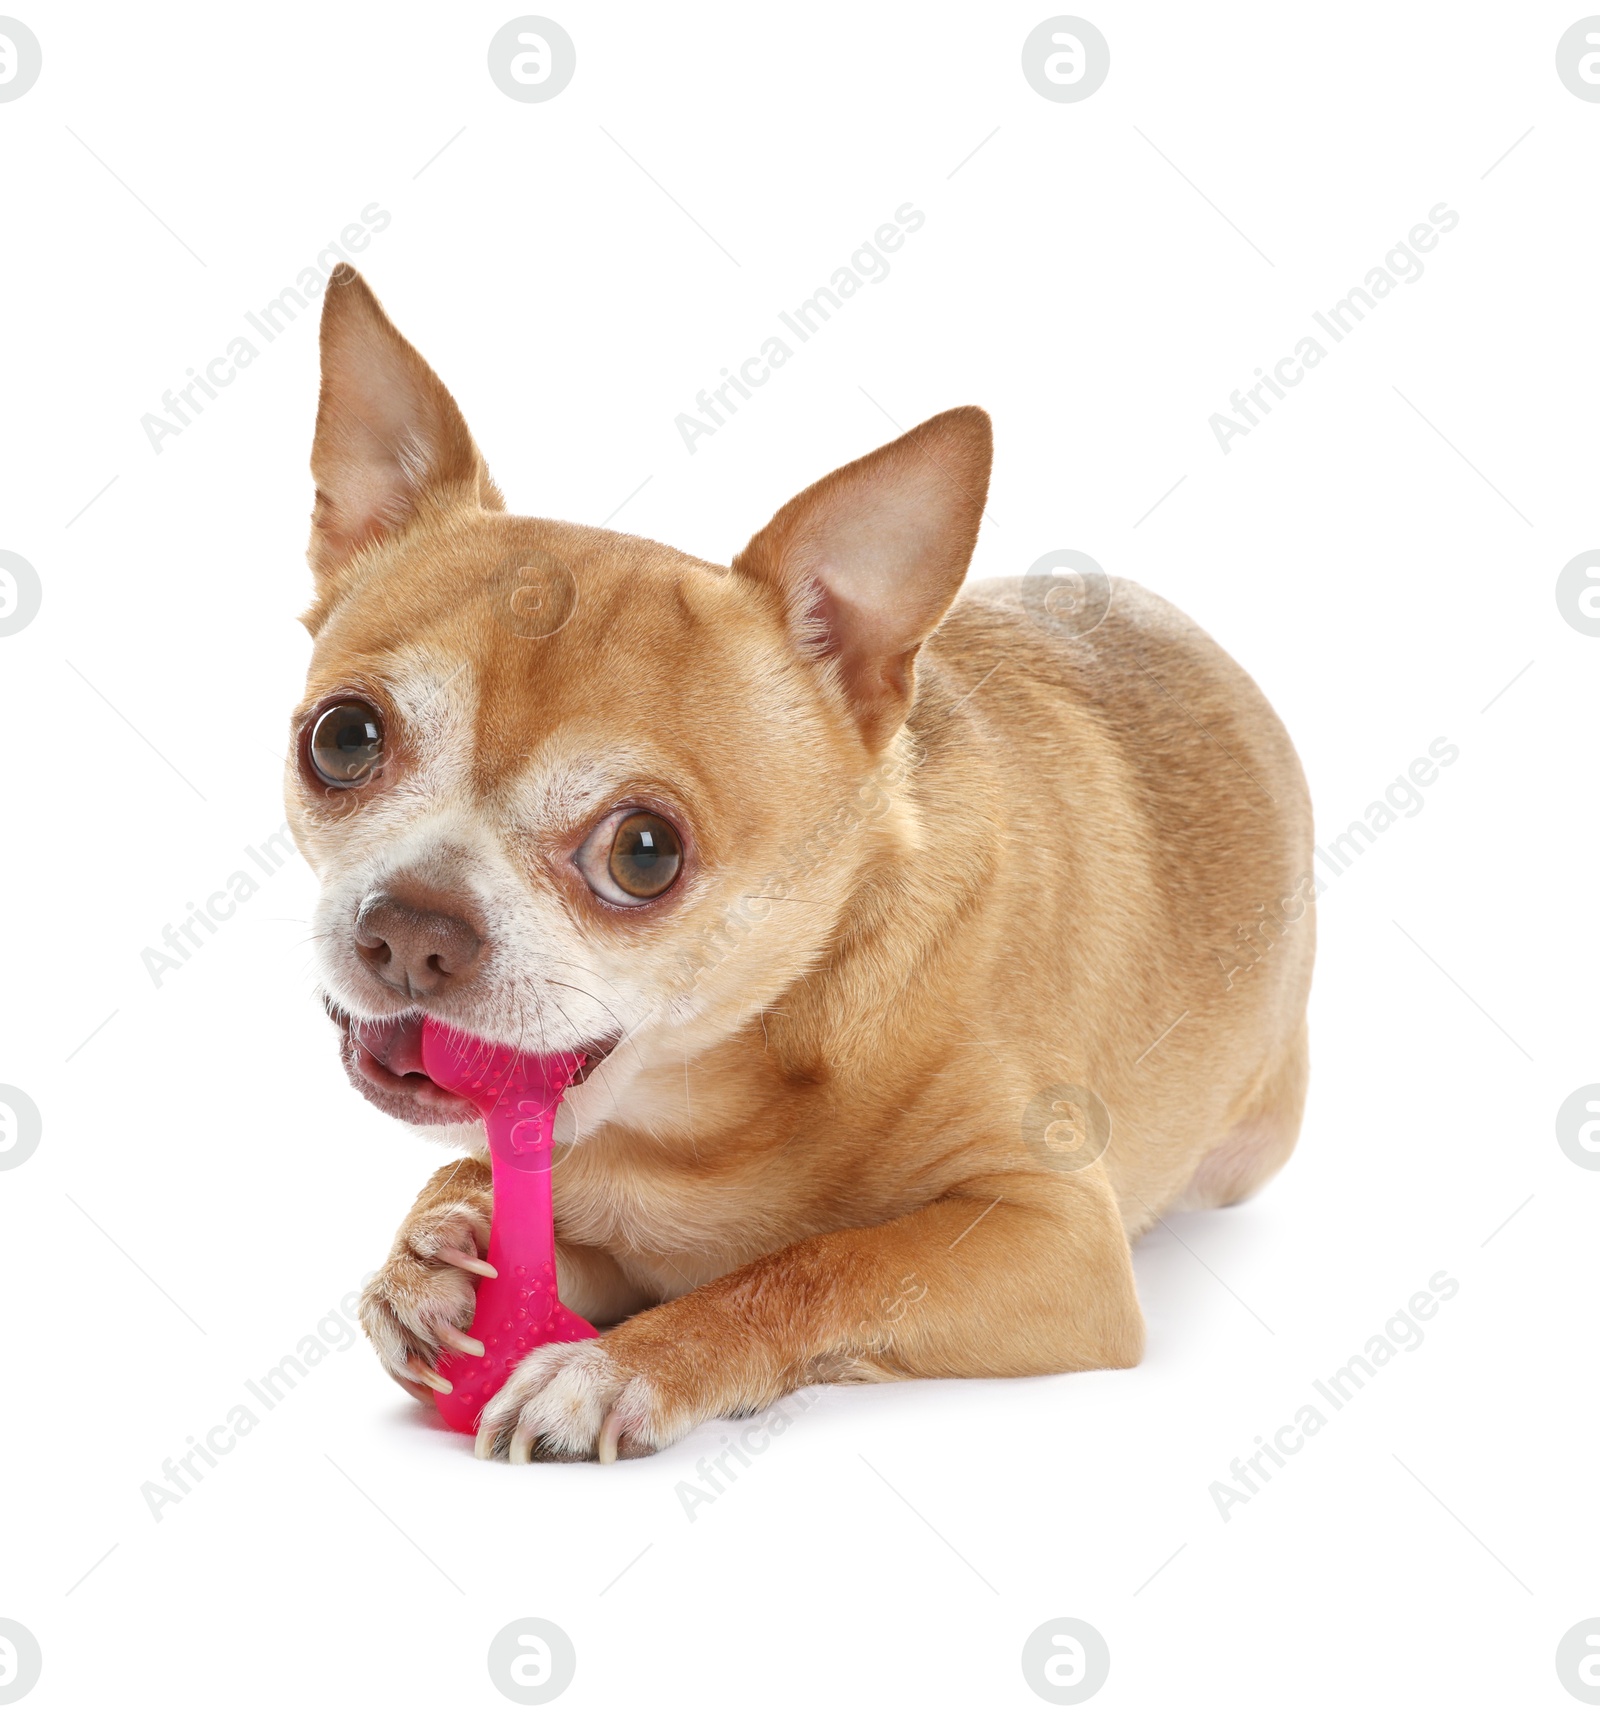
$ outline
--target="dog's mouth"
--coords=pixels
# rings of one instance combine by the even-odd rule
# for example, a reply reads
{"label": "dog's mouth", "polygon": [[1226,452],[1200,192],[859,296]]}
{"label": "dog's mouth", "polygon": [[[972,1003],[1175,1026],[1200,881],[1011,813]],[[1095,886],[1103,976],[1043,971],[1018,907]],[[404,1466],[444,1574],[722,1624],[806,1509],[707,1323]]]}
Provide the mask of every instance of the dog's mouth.
{"label": "dog's mouth", "polygon": [[[475,1123],[480,1115],[474,1104],[441,1087],[427,1075],[422,1055],[423,1013],[413,1012],[397,1017],[370,1020],[355,1018],[327,999],[325,1008],[342,1033],[341,1057],[352,1085],[379,1109],[413,1124]],[[618,1042],[615,1036],[578,1048],[583,1062],[568,1087],[581,1085]]]}

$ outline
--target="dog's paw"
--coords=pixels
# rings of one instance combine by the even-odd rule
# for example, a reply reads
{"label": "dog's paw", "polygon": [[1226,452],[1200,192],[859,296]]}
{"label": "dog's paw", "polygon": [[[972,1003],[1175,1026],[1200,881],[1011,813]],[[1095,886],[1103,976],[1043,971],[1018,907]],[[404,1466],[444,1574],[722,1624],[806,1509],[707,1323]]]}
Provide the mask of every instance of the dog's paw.
{"label": "dog's paw", "polygon": [[423,1209],[409,1217],[381,1271],[363,1288],[359,1319],[386,1370],[415,1397],[431,1403],[431,1390],[445,1385],[435,1366],[442,1349],[481,1355],[484,1347],[466,1334],[474,1315],[477,1278],[495,1275],[484,1257],[488,1245],[490,1210],[488,1202],[471,1195]]}
{"label": "dog's paw", "polygon": [[604,1339],[546,1345],[526,1356],[482,1414],[474,1450],[479,1458],[504,1458],[515,1464],[539,1461],[610,1460],[648,1455],[673,1442],[714,1410],[668,1414],[663,1393],[645,1372],[624,1367],[608,1351]]}

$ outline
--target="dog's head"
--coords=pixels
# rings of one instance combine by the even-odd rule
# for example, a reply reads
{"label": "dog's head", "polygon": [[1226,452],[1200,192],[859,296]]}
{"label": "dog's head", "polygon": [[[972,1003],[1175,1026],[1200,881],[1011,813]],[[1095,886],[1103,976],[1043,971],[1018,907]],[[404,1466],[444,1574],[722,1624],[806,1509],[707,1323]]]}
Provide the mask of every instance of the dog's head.
{"label": "dog's head", "polygon": [[322,383],[312,461],[317,490],[310,551],[317,597],[305,619],[315,642],[305,697],[295,712],[286,793],[293,830],[321,885],[313,948],[353,1082],[380,1107],[419,1125],[465,1122],[473,1109],[428,1082],[419,1060],[422,1013],[525,1050],[582,1049],[591,1077],[571,1099],[579,1130],[638,1109],[651,1071],[673,1070],[739,1030],[824,959],[862,877],[917,844],[916,813],[901,783],[915,654],[955,596],[973,548],[989,475],[989,420],[975,407],[945,413],[792,499],[726,568],[626,534],[509,515],[453,399],[352,270],[329,283],[322,320]]}

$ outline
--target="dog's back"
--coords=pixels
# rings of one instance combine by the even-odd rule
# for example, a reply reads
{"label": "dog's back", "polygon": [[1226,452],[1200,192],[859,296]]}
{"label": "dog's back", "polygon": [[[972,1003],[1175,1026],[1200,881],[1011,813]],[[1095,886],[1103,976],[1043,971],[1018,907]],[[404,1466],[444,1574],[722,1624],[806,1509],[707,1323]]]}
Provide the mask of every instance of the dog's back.
{"label": "dog's back", "polygon": [[1086,632],[1056,621],[1019,580],[969,585],[924,651],[914,728],[930,750],[929,783],[972,806],[1003,804],[1006,840],[991,888],[1008,931],[993,959],[1007,970],[1015,1027],[1009,1045],[1039,1047],[1038,1088],[1072,1070],[1106,1103],[1112,1131],[1105,1164],[1134,1235],[1170,1206],[1212,1206],[1242,1199],[1284,1162],[1298,1131],[1307,1073],[1305,1014],[1314,945],[1311,809],[1303,774],[1286,732],[1255,683],[1213,640],[1173,606],[1128,580],[1111,581],[1109,610]]}

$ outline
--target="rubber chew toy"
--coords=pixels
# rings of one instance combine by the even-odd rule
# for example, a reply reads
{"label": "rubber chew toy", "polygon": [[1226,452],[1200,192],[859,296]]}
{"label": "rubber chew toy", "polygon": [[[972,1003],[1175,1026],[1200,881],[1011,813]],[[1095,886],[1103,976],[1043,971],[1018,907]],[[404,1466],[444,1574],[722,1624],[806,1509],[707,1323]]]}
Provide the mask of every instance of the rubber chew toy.
{"label": "rubber chew toy", "polygon": [[577,1053],[525,1054],[478,1040],[430,1019],[423,1024],[422,1059],[431,1081],[477,1105],[484,1116],[491,1155],[494,1207],[487,1261],[497,1274],[478,1282],[471,1335],[485,1347],[482,1357],[442,1350],[435,1366],[453,1390],[434,1393],[438,1409],[451,1429],[474,1432],[482,1411],[528,1351],[548,1343],[595,1337],[596,1329],[561,1304],[556,1277],[551,1181],[552,1128],[561,1095],[582,1062]]}

